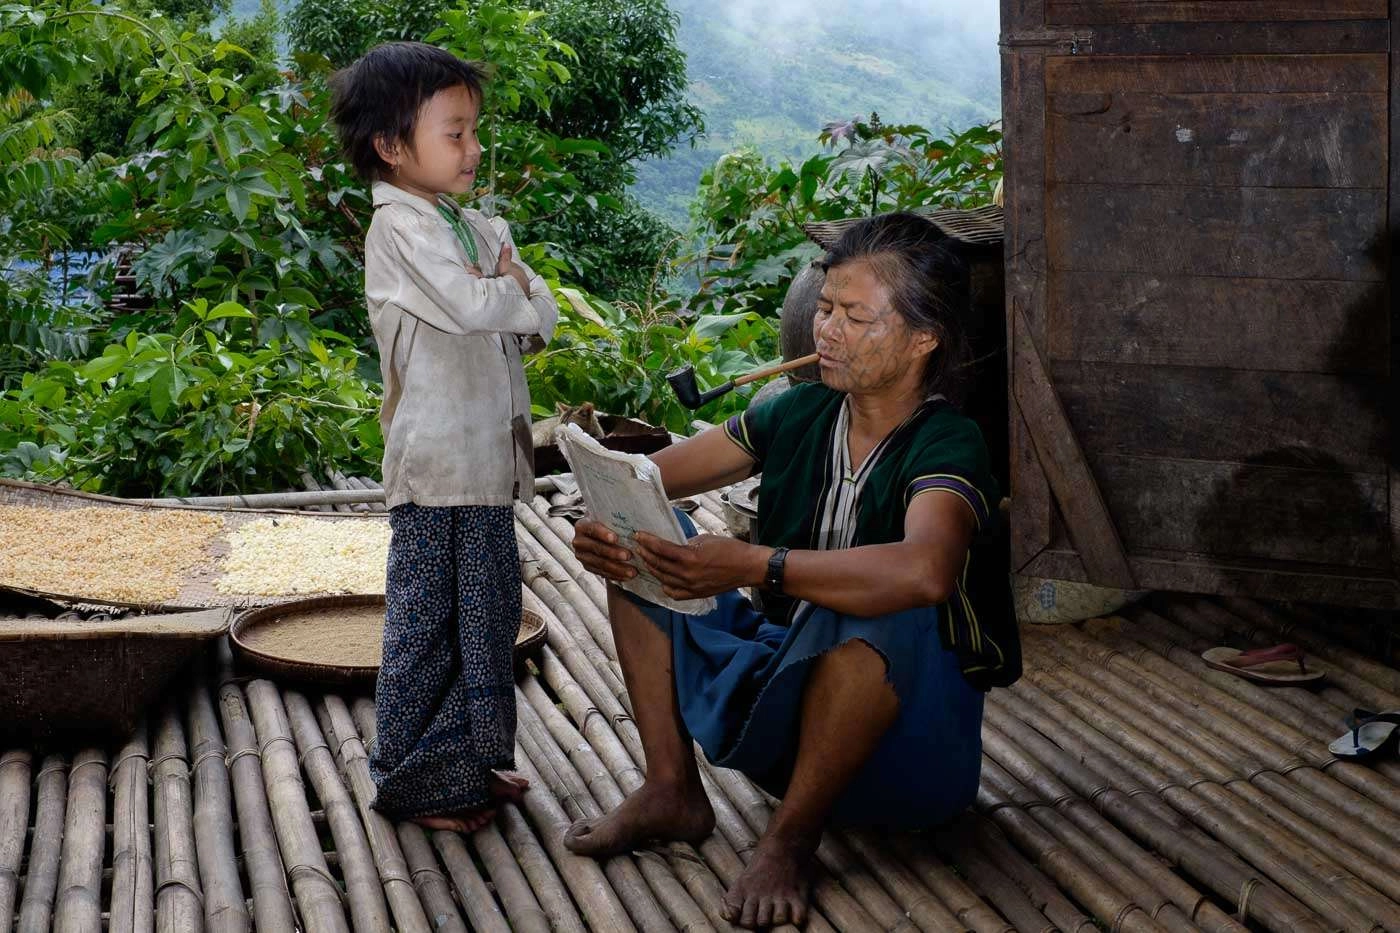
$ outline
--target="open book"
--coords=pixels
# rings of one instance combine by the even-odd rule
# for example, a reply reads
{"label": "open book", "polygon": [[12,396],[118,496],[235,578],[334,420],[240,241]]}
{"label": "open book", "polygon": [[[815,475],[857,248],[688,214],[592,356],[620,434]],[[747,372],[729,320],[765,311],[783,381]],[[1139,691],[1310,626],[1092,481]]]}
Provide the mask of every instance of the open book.
{"label": "open book", "polygon": [[555,435],[559,448],[567,460],[591,516],[609,527],[618,535],[620,545],[633,553],[632,565],[638,570],[638,575],[619,584],[626,590],[648,601],[686,614],[706,614],[716,606],[714,598],[678,600],[665,595],[659,580],[648,571],[637,551],[634,536],[638,532],[645,532],[676,544],[685,544],[685,535],[669,502],[657,466],[644,455],[622,453],[608,450],[576,425],[570,424],[559,429]]}

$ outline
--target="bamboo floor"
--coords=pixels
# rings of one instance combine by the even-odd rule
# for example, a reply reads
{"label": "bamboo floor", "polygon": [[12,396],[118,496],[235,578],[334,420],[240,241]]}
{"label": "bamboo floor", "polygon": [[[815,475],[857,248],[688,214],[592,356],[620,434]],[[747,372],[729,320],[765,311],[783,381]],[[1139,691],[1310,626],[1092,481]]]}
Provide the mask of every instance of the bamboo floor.
{"label": "bamboo floor", "polygon": [[[572,529],[538,498],[516,506],[529,603],[549,620],[549,644],[519,688],[518,762],[534,786],[520,806],[504,806],[494,824],[468,837],[389,823],[367,808],[373,792],[364,748],[375,727],[369,698],[305,692],[231,671],[215,658],[165,698],[138,732],[107,747],[0,750],[0,931],[431,931],[727,931],[718,910],[724,889],[740,872],[776,803],[736,773],[702,766],[718,819],[718,831],[698,846],[657,847],[599,863],[571,856],[559,842],[570,820],[607,811],[642,781],[641,751],[596,582],[580,571],[567,546]],[[1025,632],[1026,677],[987,698],[982,785],[975,806],[945,830],[920,836],[858,831],[829,832],[820,849],[811,931],[1400,930],[1400,759],[1394,752],[1375,766],[1336,761],[1325,750],[1353,707],[1400,709],[1400,670],[1378,661],[1377,628],[1347,613],[1276,607],[1242,600],[1160,596],[1113,619]],[[1197,655],[1209,646],[1266,644],[1297,641],[1329,676],[1322,689],[1262,688],[1205,667]],[[702,528],[723,532],[718,499],[702,496],[695,518]]]}

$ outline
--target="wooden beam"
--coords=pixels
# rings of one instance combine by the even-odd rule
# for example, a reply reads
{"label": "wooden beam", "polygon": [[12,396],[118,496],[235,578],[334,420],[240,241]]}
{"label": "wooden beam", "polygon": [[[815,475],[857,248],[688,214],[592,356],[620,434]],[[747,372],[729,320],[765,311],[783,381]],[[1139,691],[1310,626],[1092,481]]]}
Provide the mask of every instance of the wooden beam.
{"label": "wooden beam", "polygon": [[1012,315],[1013,391],[1044,473],[1064,517],[1071,538],[1080,556],[1092,583],[1124,589],[1135,589],[1135,579],[1117,530],[1052,382],[1019,302],[1014,302]]}

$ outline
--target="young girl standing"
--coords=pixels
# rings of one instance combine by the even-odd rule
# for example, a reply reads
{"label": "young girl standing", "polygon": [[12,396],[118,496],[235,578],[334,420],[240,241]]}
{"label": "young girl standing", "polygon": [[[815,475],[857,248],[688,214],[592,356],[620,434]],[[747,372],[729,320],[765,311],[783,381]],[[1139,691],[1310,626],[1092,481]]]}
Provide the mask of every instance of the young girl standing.
{"label": "young girl standing", "polygon": [[420,43],[396,42],[379,46],[334,77],[332,111],[344,151],[359,175],[372,182],[374,214],[365,242],[365,291],[383,374],[384,483],[391,524],[383,661],[377,684],[378,735],[371,754],[377,809],[396,819],[411,819],[433,828],[472,831],[490,819],[499,800],[519,798],[526,783],[513,773],[516,714],[511,657],[521,614],[521,581],[511,504],[516,497],[533,495],[533,449],[521,352],[541,348],[552,335],[559,311],[544,281],[517,260],[507,224],[459,206],[451,197],[473,190],[482,153],[477,137],[482,73],[444,50]]}

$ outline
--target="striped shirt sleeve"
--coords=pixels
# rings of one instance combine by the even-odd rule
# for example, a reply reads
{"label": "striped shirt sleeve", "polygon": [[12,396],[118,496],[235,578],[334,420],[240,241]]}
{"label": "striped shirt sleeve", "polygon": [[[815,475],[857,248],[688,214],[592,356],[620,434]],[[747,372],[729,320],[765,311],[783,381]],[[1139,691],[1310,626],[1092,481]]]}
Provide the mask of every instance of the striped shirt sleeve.
{"label": "striped shirt sleeve", "polygon": [[906,510],[918,496],[936,492],[954,495],[966,503],[975,516],[977,531],[981,531],[993,524],[1000,497],[996,481],[992,476],[986,447],[976,423],[959,415],[951,415],[928,440],[910,464],[904,494]]}
{"label": "striped shirt sleeve", "polygon": [[964,501],[974,513],[979,532],[990,519],[990,511],[985,494],[967,478],[951,473],[929,473],[916,476],[908,486],[906,494],[906,510],[913,500],[926,493],[935,492],[946,492],[955,495]]}

